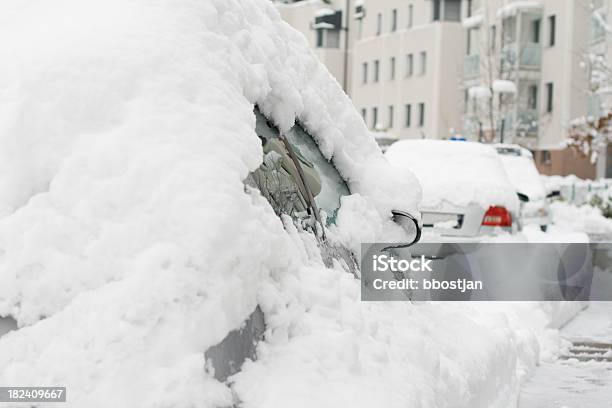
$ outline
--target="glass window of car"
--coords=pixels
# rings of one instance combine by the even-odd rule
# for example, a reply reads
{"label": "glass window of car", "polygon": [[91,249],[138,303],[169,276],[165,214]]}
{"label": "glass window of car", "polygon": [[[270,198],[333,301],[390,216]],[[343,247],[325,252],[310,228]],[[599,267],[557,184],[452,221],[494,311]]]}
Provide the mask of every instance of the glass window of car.
{"label": "glass window of car", "polygon": [[[309,206],[309,194],[313,197],[317,208],[326,214],[325,220],[327,225],[335,223],[340,204],[341,197],[349,195],[350,191],[345,182],[331,162],[324,157],[313,139],[298,123],[285,135],[291,152],[289,152],[280,137],[278,129],[272,124],[256,108],[255,112],[257,120],[256,132],[261,139],[264,146],[264,163],[252,176],[254,182],[278,214],[285,213],[295,218],[300,217]],[[291,160],[291,153],[295,154],[297,160]],[[295,163],[300,167],[299,172]]]}
{"label": "glass window of car", "polygon": [[350,191],[344,180],[332,163],[324,157],[313,139],[298,123],[285,135],[298,155],[303,158],[312,165],[319,175],[321,182],[321,191],[313,197],[319,209],[325,212],[327,217],[327,224],[335,223],[337,213],[340,207],[340,200],[342,196],[350,195]]}

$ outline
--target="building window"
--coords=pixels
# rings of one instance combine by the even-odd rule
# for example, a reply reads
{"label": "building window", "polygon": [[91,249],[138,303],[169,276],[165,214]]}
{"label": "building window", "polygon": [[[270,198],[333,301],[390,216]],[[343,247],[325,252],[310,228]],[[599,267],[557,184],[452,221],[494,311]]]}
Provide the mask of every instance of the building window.
{"label": "building window", "polygon": [[540,43],[541,22],[541,20],[540,19],[536,19],[531,22],[531,31],[530,35],[532,44],[533,43]]}
{"label": "building window", "polygon": [[480,29],[477,27],[468,29],[467,34],[468,38],[467,45],[467,55],[479,55],[480,51]]}
{"label": "building window", "polygon": [[442,0],[433,0],[432,3],[433,10],[432,11],[432,20],[435,21],[440,21],[441,17],[441,6]]}
{"label": "building window", "polygon": [[316,48],[340,48],[340,30],[332,29],[322,29],[320,28],[316,30]]}
{"label": "building window", "polygon": [[397,30],[397,9],[393,9],[392,11],[391,20],[391,32],[393,32]]}
{"label": "building window", "polygon": [[390,105],[388,108],[388,129],[392,129],[394,124],[394,106]]}
{"label": "building window", "polygon": [[372,108],[372,128],[375,129],[377,128],[378,124],[378,109],[379,108],[376,107]]}
{"label": "building window", "polygon": [[461,20],[461,0],[433,0],[432,3],[433,10],[432,11],[432,21],[453,21],[457,22]]}
{"label": "building window", "polygon": [[324,30],[322,29],[317,29],[316,32],[316,47],[318,48],[322,48],[323,46],[323,42]]}
{"label": "building window", "polygon": [[425,123],[425,104],[423,103],[419,103],[418,108],[418,125],[419,127],[423,127]]}
{"label": "building window", "polygon": [[528,88],[528,99],[527,101],[528,109],[534,110],[537,109],[538,88],[538,86],[536,85],[530,85]]}
{"label": "building window", "polygon": [[413,54],[409,54],[407,55],[406,64],[406,75],[407,77],[411,77],[413,75],[414,71],[414,58]]}
{"label": "building window", "polygon": [[548,150],[542,150],[541,153],[541,162],[545,164],[550,164],[551,162],[551,152]]}
{"label": "building window", "polygon": [[366,84],[368,81],[368,63],[366,62],[365,61],[362,65],[362,83]]}
{"label": "building window", "polygon": [[414,8],[412,4],[411,3],[408,7],[408,13],[407,28],[412,28],[413,26],[413,18]]}
{"label": "building window", "polygon": [[425,75],[427,70],[427,55],[426,51],[422,51],[420,54],[420,62],[421,60],[420,73],[421,75]]}
{"label": "building window", "polygon": [[549,113],[553,112],[554,105],[553,101],[554,97],[554,88],[553,83],[547,83],[546,86],[546,112]]}
{"label": "building window", "polygon": [[489,47],[491,53],[495,53],[496,49],[496,45],[497,35],[496,25],[492,25],[490,28]]}
{"label": "building window", "polygon": [[364,122],[367,123],[367,109],[363,108],[362,110],[361,108],[361,115]]}
{"label": "building window", "polygon": [[363,18],[359,18],[358,20],[357,18],[357,33],[358,39],[362,39],[363,35]]}
{"label": "building window", "polygon": [[444,0],[444,21],[454,21],[456,22],[461,21],[461,0]]}
{"label": "building window", "polygon": [[501,42],[502,40],[502,45],[513,44],[516,40],[516,29],[517,21],[516,16],[512,16],[503,19],[502,22],[501,33],[502,37]]}
{"label": "building window", "polygon": [[557,16],[553,15],[548,17],[549,27],[549,46],[552,47],[555,45],[556,41],[556,17]]}
{"label": "building window", "polygon": [[406,104],[405,107],[405,127],[409,128],[411,125],[411,104]]}
{"label": "building window", "polygon": [[380,64],[379,60],[375,60],[374,63],[374,76],[373,81],[378,83],[379,79]]}
{"label": "building window", "polygon": [[380,13],[378,13],[377,18],[377,28],[376,35],[380,35],[382,32],[382,14]]}
{"label": "building window", "polygon": [[390,60],[390,79],[393,80],[395,79],[396,65],[396,61],[395,57],[391,57]]}

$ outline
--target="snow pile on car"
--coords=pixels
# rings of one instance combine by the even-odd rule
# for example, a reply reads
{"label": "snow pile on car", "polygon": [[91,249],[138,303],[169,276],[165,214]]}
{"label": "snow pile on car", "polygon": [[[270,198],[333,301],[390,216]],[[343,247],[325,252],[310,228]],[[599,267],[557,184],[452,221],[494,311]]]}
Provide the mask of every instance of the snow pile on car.
{"label": "snow pile on car", "polygon": [[[260,195],[246,191],[242,180],[262,162],[262,147],[255,133],[254,102],[284,131],[298,118],[347,179],[354,194],[344,198],[336,234],[355,248],[359,240],[393,239],[401,233],[388,217],[392,207],[414,212],[421,190],[411,175],[399,175],[389,166],[346,96],[308,48],[304,38],[285,24],[268,0],[30,0],[4,0],[0,5],[0,83],[0,316],[15,317],[21,328],[0,338],[0,385],[66,385],[70,407],[199,407],[230,406],[240,400],[244,406],[333,406],[345,396],[357,406],[410,405],[501,406],[516,397],[520,366],[533,364],[537,350],[532,334],[512,329],[505,315],[448,305],[362,304],[359,300],[359,282],[339,268],[325,268],[313,236],[296,231],[289,220],[283,224]],[[266,315],[267,331],[257,359],[232,379],[233,387],[217,382],[205,367],[204,351],[241,325],[258,303]]]}
{"label": "snow pile on car", "polygon": [[545,188],[532,157],[528,156],[499,155],[510,181],[517,191],[528,196],[531,201],[542,200],[546,198],[546,193]]}
{"label": "snow pile on car", "polygon": [[401,172],[415,173],[423,188],[423,197],[422,208],[434,207],[445,200],[455,205],[467,205],[473,203],[479,204],[486,209],[493,205],[501,205],[513,211],[518,210],[518,201],[515,190],[508,178],[497,154],[493,148],[482,144],[469,142],[432,140],[405,140],[393,144],[385,154],[388,160]]}

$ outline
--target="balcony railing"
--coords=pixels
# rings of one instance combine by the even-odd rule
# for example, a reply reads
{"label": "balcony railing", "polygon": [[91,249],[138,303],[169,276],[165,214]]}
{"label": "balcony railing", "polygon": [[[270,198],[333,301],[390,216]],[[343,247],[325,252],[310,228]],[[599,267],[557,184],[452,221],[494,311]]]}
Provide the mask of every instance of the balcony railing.
{"label": "balcony railing", "polygon": [[540,67],[542,58],[541,44],[537,43],[527,43],[522,46],[520,53],[520,65],[527,67]]}
{"label": "balcony railing", "polygon": [[528,136],[533,136],[538,134],[539,126],[539,117],[537,109],[519,109],[516,114],[516,130],[517,134],[524,134]]}
{"label": "balcony railing", "polygon": [[480,73],[480,55],[467,55],[464,60],[464,77],[471,78],[478,77]]}
{"label": "balcony railing", "polygon": [[504,46],[501,53],[502,65],[509,67],[515,67],[518,65],[519,68],[539,68],[541,65],[542,57],[541,44],[537,43],[524,43],[519,47],[515,42]]}

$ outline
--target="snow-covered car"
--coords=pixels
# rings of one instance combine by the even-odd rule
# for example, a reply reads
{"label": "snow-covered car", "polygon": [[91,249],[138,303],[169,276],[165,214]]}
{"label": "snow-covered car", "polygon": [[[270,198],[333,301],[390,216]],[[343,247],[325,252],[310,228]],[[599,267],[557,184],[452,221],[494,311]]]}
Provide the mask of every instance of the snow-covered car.
{"label": "snow-covered car", "polygon": [[[274,375],[259,375],[257,371],[270,365],[287,366],[280,353],[265,354],[270,347],[294,348],[290,356],[325,354],[321,363],[338,357],[338,349],[320,347],[317,340],[350,334],[341,344],[349,350],[362,343],[359,325],[337,325],[352,315],[355,322],[364,319],[355,260],[362,242],[395,242],[408,244],[418,237],[416,204],[421,199],[418,181],[396,176],[351,102],[299,33],[285,24],[269,0],[67,1],[29,5],[13,1],[0,4],[0,59],[11,62],[0,67],[0,320],[0,351],[0,385],[66,385],[71,407],[231,406],[246,400],[264,405],[266,385],[276,387]],[[224,383],[248,359],[254,359],[255,342],[265,331],[269,334],[262,365],[250,363],[250,372]],[[384,331],[369,334],[368,344],[388,341]],[[291,392],[280,398],[275,392],[275,403],[293,407]],[[291,370],[321,372],[317,367],[292,363]],[[303,337],[304,329],[315,321],[317,337]],[[380,307],[397,317],[405,314],[389,305]],[[376,368],[376,357],[365,357],[364,365]],[[303,387],[300,375],[286,379]],[[253,382],[263,394],[253,396]],[[351,357],[347,356],[346,367],[355,367]],[[350,373],[339,361],[334,366]]]}
{"label": "snow-covered car", "polygon": [[546,190],[540,175],[535,165],[533,157],[530,151],[518,145],[502,144],[492,145],[501,157],[502,163],[511,182],[521,197],[521,204],[520,213],[522,225],[535,224],[539,226],[545,232],[551,222]]}
{"label": "snow-covered car", "polygon": [[390,163],[401,172],[415,173],[423,189],[423,200],[419,207],[422,215],[423,231],[438,236],[472,240],[487,235],[495,235],[501,232],[513,233],[517,231],[517,219],[519,203],[515,190],[508,178],[499,157],[493,148],[484,144],[460,141],[426,140],[403,140],[392,145],[385,154]]}

